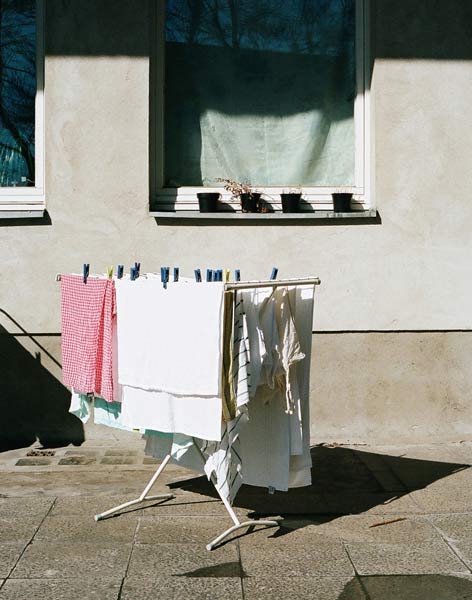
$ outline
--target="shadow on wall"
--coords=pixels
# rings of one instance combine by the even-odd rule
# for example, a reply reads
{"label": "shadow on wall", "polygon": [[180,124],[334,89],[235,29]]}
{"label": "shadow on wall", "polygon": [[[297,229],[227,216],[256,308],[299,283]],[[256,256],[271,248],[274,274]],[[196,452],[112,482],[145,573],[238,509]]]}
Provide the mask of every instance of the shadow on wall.
{"label": "shadow on wall", "polygon": [[0,451],[29,446],[37,440],[45,447],[63,446],[72,443],[78,446],[85,440],[82,422],[69,413],[70,393],[46,368],[19,343],[15,337],[0,326],[0,374],[2,385],[0,393]]}
{"label": "shadow on wall", "polygon": [[[46,53],[53,56],[149,56],[149,37],[152,30],[150,0],[80,0],[51,0],[46,3],[46,19],[48,26]],[[396,59],[433,59],[452,60],[472,58],[472,39],[466,24],[472,21],[472,3],[468,0],[416,0],[412,2],[399,2],[395,0],[377,0],[373,5],[372,23],[375,30],[374,41],[376,57]]]}
{"label": "shadow on wall", "polygon": [[364,597],[360,592],[360,586],[364,589],[369,600],[430,600],[437,598],[452,600],[464,600],[472,597],[472,581],[463,577],[448,575],[380,575],[378,576],[362,576],[352,579],[345,587],[337,600],[351,600]]}

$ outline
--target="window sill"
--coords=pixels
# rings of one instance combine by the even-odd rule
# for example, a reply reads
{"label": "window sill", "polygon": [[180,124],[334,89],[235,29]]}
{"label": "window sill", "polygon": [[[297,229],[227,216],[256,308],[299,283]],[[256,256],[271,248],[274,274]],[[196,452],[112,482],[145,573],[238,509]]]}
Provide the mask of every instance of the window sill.
{"label": "window sill", "polygon": [[45,209],[44,207],[32,209],[13,209],[3,210],[0,205],[0,219],[24,219],[39,218],[43,218],[45,213]]}
{"label": "window sill", "polygon": [[366,219],[370,221],[378,221],[379,217],[377,211],[372,209],[366,210],[339,213],[331,211],[322,210],[310,212],[288,213],[279,212],[265,213],[253,213],[231,212],[211,212],[187,211],[183,210],[177,211],[157,211],[151,210],[149,214],[159,220],[166,220],[171,219],[175,221],[188,220],[247,221],[305,221],[305,222],[322,220],[339,221],[349,221],[352,219]]}

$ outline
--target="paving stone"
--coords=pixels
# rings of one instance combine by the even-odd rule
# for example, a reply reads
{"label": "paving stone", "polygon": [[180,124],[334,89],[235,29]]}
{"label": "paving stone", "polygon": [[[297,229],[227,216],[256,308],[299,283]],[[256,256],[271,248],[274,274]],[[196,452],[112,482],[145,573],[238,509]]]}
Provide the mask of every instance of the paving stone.
{"label": "paving stone", "polygon": [[240,579],[233,577],[220,577],[216,578],[208,577],[158,577],[151,584],[147,578],[142,579],[134,577],[126,578],[121,593],[120,600],[155,600],[159,598],[167,600],[238,600],[243,599]]}
{"label": "paving stone", "polygon": [[395,460],[391,460],[390,465],[396,476],[409,490],[418,489],[432,484],[441,480],[449,479],[453,474],[468,467],[464,465],[460,464],[441,461],[406,458]]}
{"label": "paving stone", "polygon": [[116,544],[112,546],[106,546],[95,544],[62,543],[38,542],[29,545],[12,573],[11,578],[60,578],[64,577],[79,578],[99,578],[105,574],[112,574],[117,578],[124,576],[132,546],[128,544]]}
{"label": "paving stone", "polygon": [[[95,515],[117,506],[125,503],[136,498],[136,495],[126,495],[75,496],[58,498],[57,499],[49,516],[64,516],[77,515],[93,521]],[[126,519],[126,515],[133,516],[138,516],[143,505],[135,505],[123,510],[118,515]],[[118,516],[110,520],[118,518]]]}
{"label": "paving stone", "polygon": [[123,519],[107,519],[102,521],[96,522],[92,516],[86,517],[73,515],[65,517],[59,516],[48,516],[43,523],[35,537],[35,542],[40,542],[64,543],[68,542],[81,543],[96,543],[100,545],[112,545],[118,543],[132,543],[137,525],[137,517],[130,517]]}
{"label": "paving stone", "polygon": [[457,573],[468,572],[466,568],[445,543],[431,543],[419,545],[413,544],[379,544],[349,543],[347,548],[358,573],[362,575],[401,574]]}
{"label": "paving stone", "polygon": [[244,495],[236,498],[235,504],[245,509],[249,512],[258,515],[299,515],[322,514],[329,514],[331,510],[323,495],[316,493],[295,494],[290,491],[289,492],[276,494],[272,496],[266,493],[262,496],[252,498]]}
{"label": "paving stone", "polygon": [[425,514],[446,513],[466,513],[472,511],[472,490],[462,486],[457,487],[451,486],[447,486],[440,488],[427,488],[411,492],[411,497],[420,508],[421,512]]}
{"label": "paving stone", "polygon": [[79,456],[92,457],[96,457],[100,452],[96,450],[77,449],[75,450],[68,450],[64,452],[64,456]]}
{"label": "paving stone", "polygon": [[428,516],[431,523],[439,529],[442,535],[453,542],[461,540],[467,541],[472,539],[472,514],[453,514],[451,515],[438,515]]}
{"label": "paving stone", "polygon": [[266,543],[258,545],[250,544],[245,544],[241,542],[240,547],[242,567],[247,576],[266,576],[270,574],[278,575],[282,573],[288,577],[322,576],[331,575],[339,576],[354,575],[352,566],[341,542],[317,542],[315,546],[297,545],[285,545]]}
{"label": "paving stone", "polygon": [[194,577],[238,577],[242,575],[236,544],[230,544],[209,552],[205,549],[205,544],[138,544],[134,546],[128,571],[128,577],[148,577],[152,573],[161,576],[168,576],[172,575]]}
{"label": "paving stone", "polygon": [[151,456],[145,456],[143,459],[142,463],[148,465],[150,464],[155,465],[159,464],[160,461],[158,459]]}
{"label": "paving stone", "polygon": [[471,571],[472,569],[472,540],[469,538],[466,542],[466,540],[455,542],[451,544],[457,553],[461,558],[468,566]]}
{"label": "paving stone", "polygon": [[52,459],[45,457],[33,457],[29,458],[22,458],[15,462],[15,466],[24,466],[28,467],[35,466],[44,466],[52,464]]}
{"label": "paving stone", "polygon": [[340,494],[326,493],[325,496],[328,507],[329,514],[339,514],[343,515],[364,513],[381,515],[388,514],[422,513],[422,509],[413,501],[409,494],[399,494],[393,493],[381,493],[373,494],[369,493],[349,494]]}
{"label": "paving stone", "polygon": [[244,596],[245,600],[272,600],[276,599],[293,600],[367,600],[362,588],[356,579],[349,576],[342,577],[336,576],[323,576],[289,577],[275,575],[271,577],[251,577],[243,579]]}
{"label": "paving stone", "polygon": [[103,454],[108,457],[122,457],[137,456],[138,452],[135,450],[108,450]]}
{"label": "paving stone", "polygon": [[77,465],[89,465],[95,463],[96,459],[91,457],[77,456],[72,456],[60,459],[58,463],[60,466]]}
{"label": "paving stone", "polygon": [[193,517],[184,516],[180,517],[149,517],[145,516],[141,518],[136,537],[137,543],[148,543],[152,544],[161,543],[193,543],[205,545],[232,525],[228,517],[226,520],[218,517],[207,517],[203,516]]}
{"label": "paving stone", "polygon": [[[63,468],[53,471],[54,467],[42,472],[36,471],[30,472],[17,469],[13,472],[1,473],[2,489],[3,496],[14,497],[68,496],[87,495],[105,495],[134,494],[136,498],[142,491],[150,479],[151,473],[147,470],[131,470],[127,467],[121,471],[119,466],[115,469],[99,470],[94,465],[91,470],[77,471]],[[155,487],[165,486],[165,480]]]}
{"label": "paving stone", "polygon": [[0,517],[0,540],[2,543],[11,542],[30,541],[40,524],[43,518],[41,515],[33,518],[25,517]]}
{"label": "paving stone", "polygon": [[[229,516],[221,500],[216,499],[186,492],[181,492],[174,498],[163,502],[158,500],[154,504],[150,504],[145,510],[145,516],[218,516],[226,516],[229,520]],[[239,514],[245,512],[235,507],[235,511]],[[169,492],[174,494],[174,489]]]}
{"label": "paving stone", "polygon": [[[418,543],[435,541],[440,542],[441,536],[425,517],[413,515],[351,515],[330,519],[320,520],[316,523],[307,523],[301,531],[306,535],[310,534],[324,537],[328,539],[340,539],[349,542],[384,543]],[[402,521],[390,522],[397,518],[407,519]],[[374,527],[370,527],[381,523],[387,524]],[[288,522],[287,527],[292,526]]]}
{"label": "paving stone", "polygon": [[12,568],[13,568],[20,556],[26,546],[27,542],[21,543],[0,543],[0,578],[8,577]]}
{"label": "paving stone", "polygon": [[54,502],[54,498],[0,498],[0,517],[9,518],[30,518],[43,517],[47,514]]}
{"label": "paving stone", "polygon": [[425,575],[361,577],[362,584],[365,588],[371,600],[431,600],[435,599],[446,600],[472,600],[472,575],[434,575]]}
{"label": "paving stone", "polygon": [[136,464],[137,462],[136,458],[132,456],[107,456],[101,459],[100,464],[109,465],[129,465]]}
{"label": "paving stone", "polygon": [[44,579],[9,579],[0,591],[0,600],[46,600],[118,600],[120,590],[121,580],[111,581],[101,578],[93,580],[85,578],[83,579],[68,579],[64,580]]}

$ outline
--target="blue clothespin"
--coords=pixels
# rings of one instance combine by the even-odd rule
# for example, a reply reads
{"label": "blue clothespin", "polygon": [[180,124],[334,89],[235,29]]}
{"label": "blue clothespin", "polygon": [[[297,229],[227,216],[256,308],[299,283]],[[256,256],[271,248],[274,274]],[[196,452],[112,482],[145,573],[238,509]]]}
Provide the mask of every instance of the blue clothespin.
{"label": "blue clothespin", "polygon": [[86,284],[89,275],[89,271],[90,265],[88,264],[83,264],[83,283]]}
{"label": "blue clothespin", "polygon": [[170,279],[170,267],[165,267],[165,279],[166,283],[169,283]]}
{"label": "blue clothespin", "polygon": [[213,273],[211,269],[207,269],[206,274],[206,280],[207,282],[211,282],[212,281],[212,277]]}
{"label": "blue clothespin", "polygon": [[275,280],[277,277],[278,272],[278,268],[274,267],[273,266],[272,272],[270,278],[270,280]]}
{"label": "blue clothespin", "polygon": [[179,278],[179,267],[174,267],[173,272],[173,278],[174,282],[178,282]]}
{"label": "blue clothespin", "polygon": [[201,270],[198,268],[194,270],[195,278],[196,282],[201,282],[202,280],[201,274]]}
{"label": "blue clothespin", "polygon": [[124,265],[118,265],[117,272],[117,278],[120,279],[123,277],[124,271]]}
{"label": "blue clothespin", "polygon": [[217,282],[218,280],[218,270],[213,270],[212,273],[212,280],[213,282]]}
{"label": "blue clothespin", "polygon": [[136,271],[135,267],[131,267],[130,270],[130,280],[133,281],[136,279]]}
{"label": "blue clothespin", "polygon": [[161,281],[163,284],[164,289],[167,289],[167,285],[169,274],[169,267],[161,267]]}
{"label": "blue clothespin", "polygon": [[237,269],[235,271],[235,282],[239,282],[241,280],[240,271],[241,270]]}
{"label": "blue clothespin", "polygon": [[215,279],[219,282],[222,282],[223,280],[223,271],[222,269],[218,269],[217,272],[217,279]]}
{"label": "blue clothespin", "polygon": [[140,273],[140,267],[141,263],[139,262],[135,262],[135,269],[137,277],[139,277]]}

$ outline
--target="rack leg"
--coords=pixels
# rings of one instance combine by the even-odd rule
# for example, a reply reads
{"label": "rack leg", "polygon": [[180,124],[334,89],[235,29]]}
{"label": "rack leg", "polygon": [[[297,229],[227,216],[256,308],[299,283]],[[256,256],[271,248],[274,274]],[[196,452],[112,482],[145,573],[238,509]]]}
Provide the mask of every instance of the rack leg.
{"label": "rack leg", "polygon": [[271,520],[249,520],[244,522],[239,522],[225,531],[208,544],[206,545],[206,549],[209,551],[213,550],[216,546],[228,536],[235,531],[241,528],[248,527],[262,526],[269,527],[273,527],[281,525],[279,521]]}
{"label": "rack leg", "polygon": [[249,520],[241,523],[228,500],[220,492],[216,484],[215,475],[211,474],[211,480],[234,524],[233,526],[229,528],[208,544],[206,545],[206,549],[209,551],[213,550],[219,543],[232,533],[240,528],[260,526],[271,527],[276,527],[280,525],[280,522],[275,520]]}
{"label": "rack leg", "polygon": [[164,470],[171,457],[169,453],[164,459],[159,467],[141,494],[138,498],[127,502],[99,514],[95,515],[95,521],[102,520],[115,513],[123,509],[140,503],[145,501],[159,499],[169,499],[175,496],[172,494],[161,494],[150,496],[147,495],[163,470]]}

